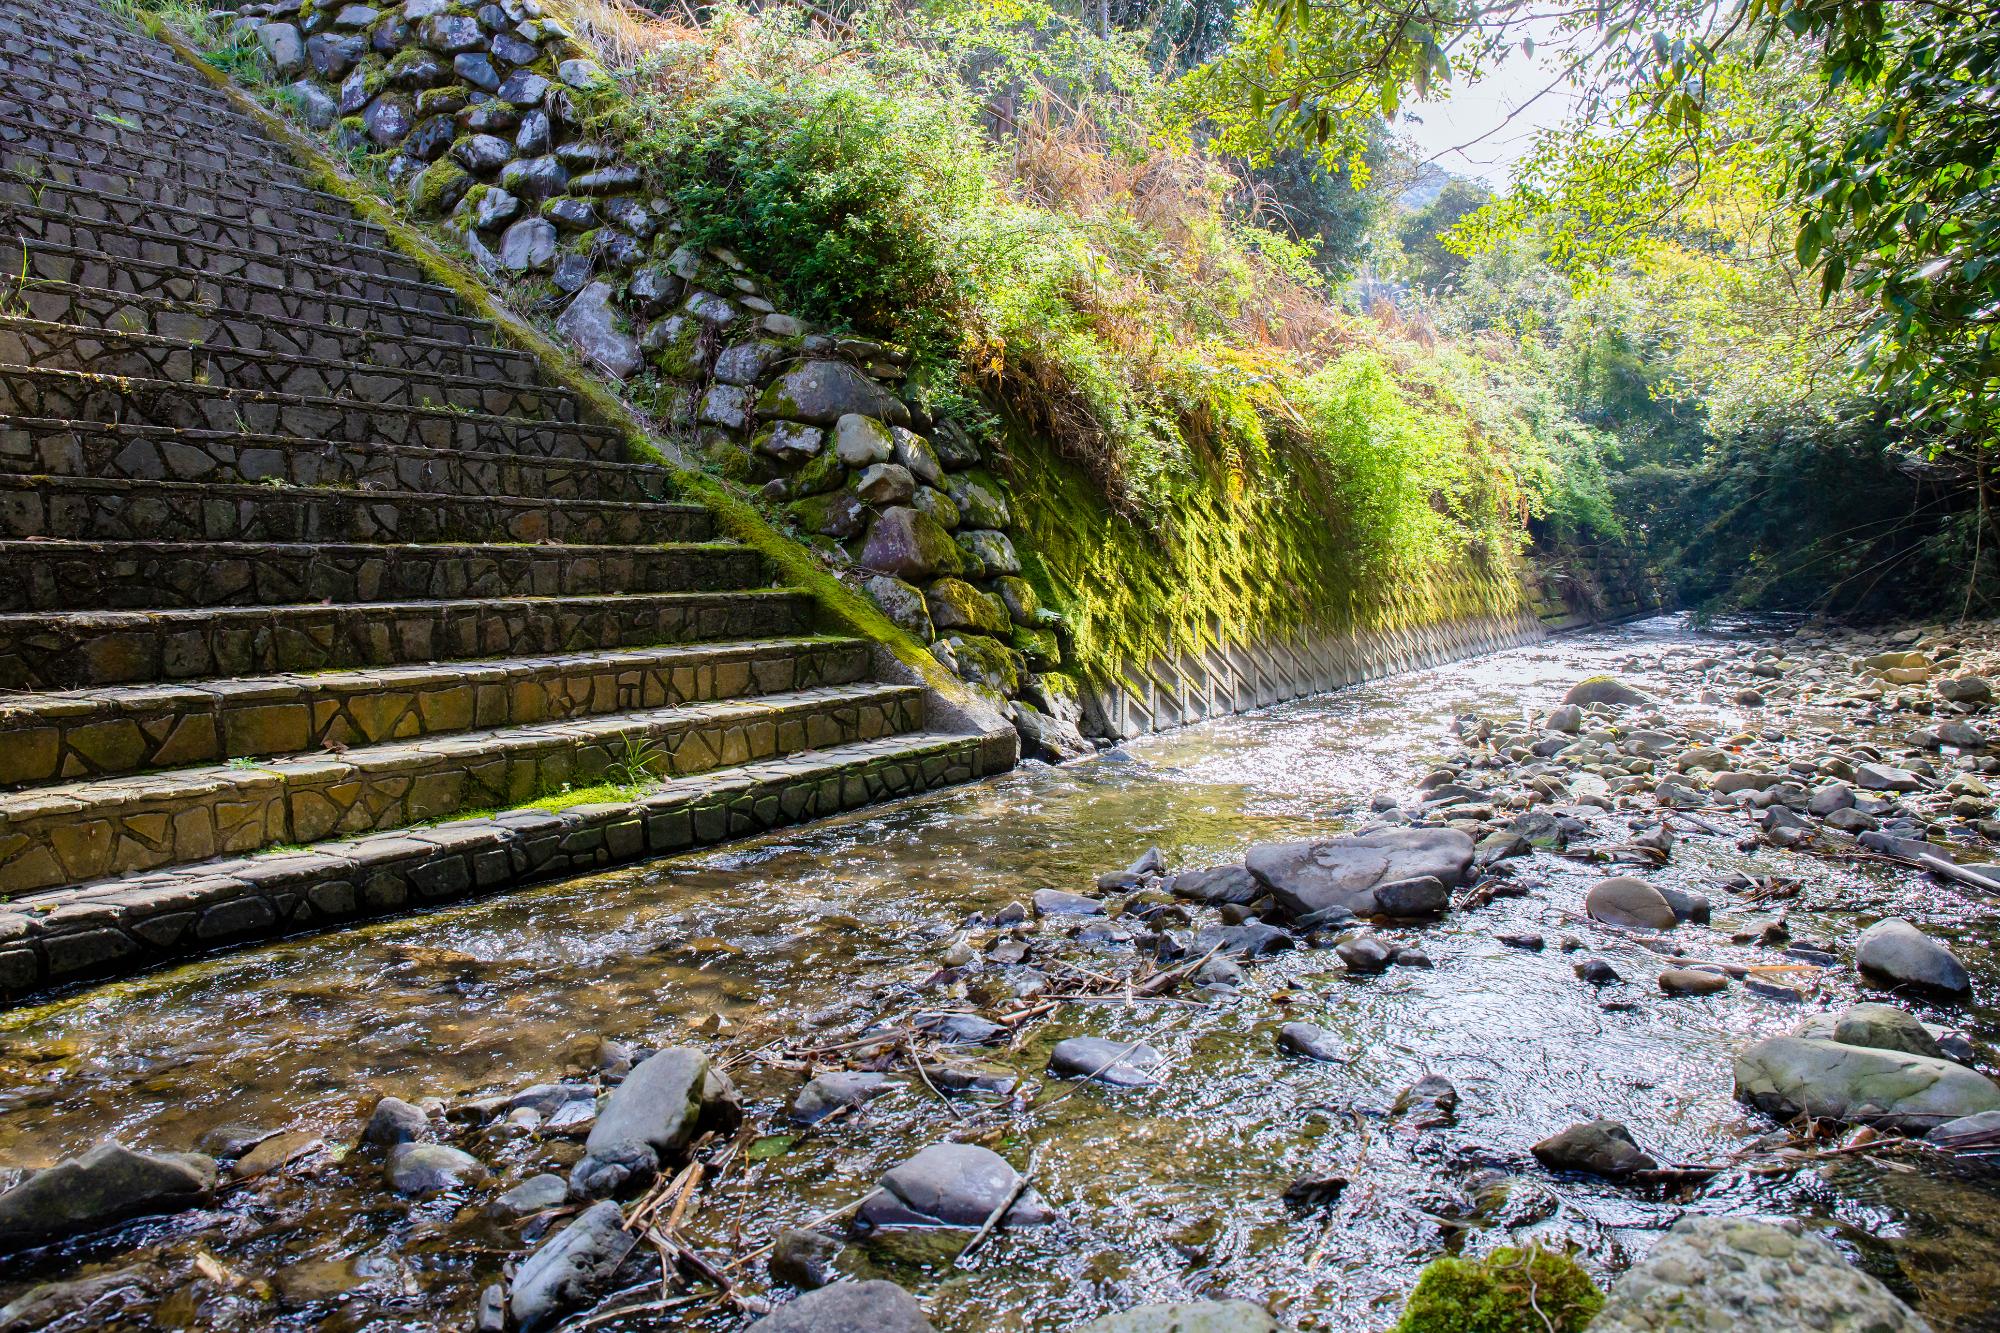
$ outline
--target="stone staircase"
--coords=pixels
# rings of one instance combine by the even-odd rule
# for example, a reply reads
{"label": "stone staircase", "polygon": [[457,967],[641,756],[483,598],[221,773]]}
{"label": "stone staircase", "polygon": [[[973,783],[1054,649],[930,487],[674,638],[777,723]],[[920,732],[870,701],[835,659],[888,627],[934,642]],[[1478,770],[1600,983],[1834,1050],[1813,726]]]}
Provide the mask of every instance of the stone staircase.
{"label": "stone staircase", "polygon": [[[775,586],[754,550],[718,539],[710,512],[676,500],[668,471],[624,458],[621,436],[333,195],[314,189],[277,141],[173,51],[86,0],[8,0],[0,15],[0,893],[0,992],[16,993],[236,940],[690,847],[975,775],[981,737],[927,728],[924,690],[876,680],[873,643],[825,633],[807,592]],[[591,804],[522,809],[537,798],[613,781],[619,789]]]}

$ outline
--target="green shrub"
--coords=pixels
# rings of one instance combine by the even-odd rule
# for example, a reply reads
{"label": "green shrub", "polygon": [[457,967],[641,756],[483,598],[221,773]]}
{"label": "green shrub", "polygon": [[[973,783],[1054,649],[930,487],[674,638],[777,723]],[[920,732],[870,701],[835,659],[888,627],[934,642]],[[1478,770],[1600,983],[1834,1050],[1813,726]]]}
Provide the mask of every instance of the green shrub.
{"label": "green shrub", "polygon": [[1569,1255],[1531,1244],[1527,1247],[1501,1247],[1482,1259],[1468,1260],[1446,1255],[1432,1262],[1424,1270],[1393,1333],[1580,1333],[1603,1306],[1604,1299],[1586,1271]]}

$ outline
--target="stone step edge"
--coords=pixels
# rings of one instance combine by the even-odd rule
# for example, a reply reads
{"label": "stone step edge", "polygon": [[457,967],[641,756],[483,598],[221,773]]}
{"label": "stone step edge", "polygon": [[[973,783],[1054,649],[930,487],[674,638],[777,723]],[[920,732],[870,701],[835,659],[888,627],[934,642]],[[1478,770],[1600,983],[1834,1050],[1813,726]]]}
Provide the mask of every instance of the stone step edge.
{"label": "stone step edge", "polygon": [[[658,463],[595,458],[546,456],[360,441],[344,442],[313,437],[251,433],[205,428],[182,428],[147,422],[107,422],[0,413],[0,432],[10,428],[26,431],[93,432],[118,438],[137,437],[171,440],[233,441],[246,448],[341,454],[436,459],[445,464],[461,463],[470,467],[493,466],[497,461],[530,468],[583,469],[628,475],[658,475],[671,487],[672,472]],[[53,476],[82,476],[90,474],[46,474]]]}
{"label": "stone step edge", "polygon": [[[417,313],[427,323],[449,322],[490,330],[491,322],[458,313],[456,307],[448,311],[411,311],[396,303],[365,296],[313,290],[298,290],[240,274],[218,274],[189,270],[163,262],[129,256],[116,255],[106,251],[31,238],[6,238],[0,246],[22,246],[45,255],[101,265],[114,270],[142,269],[169,279],[197,279],[219,288],[248,292],[279,293],[288,297],[366,311],[384,311],[406,319]],[[216,303],[219,310],[226,314],[250,313]],[[69,280],[33,278],[33,283],[65,282]],[[87,290],[108,290],[83,284],[69,283]]]}
{"label": "stone step edge", "polygon": [[[292,794],[334,785],[458,772],[496,756],[576,749],[584,744],[620,742],[638,732],[648,737],[674,732],[706,736],[720,729],[766,722],[774,725],[833,713],[850,706],[898,703],[922,696],[918,687],[865,682],[840,686],[825,686],[743,699],[732,699],[391,742],[330,753],[278,756],[252,764],[206,765],[53,784],[0,793],[0,830],[30,821],[76,822],[178,809],[192,802],[290,800]],[[266,827],[263,845],[280,840]],[[672,775],[689,778],[709,769]]]}
{"label": "stone step edge", "polygon": [[446,902],[742,837],[975,778],[980,772],[980,737],[925,731],[811,751],[671,782],[630,802],[548,809],[528,808],[287,851],[208,862],[18,898],[0,907],[0,994],[14,1001],[53,985],[132,974],[188,954]]}
{"label": "stone step edge", "polygon": [[[36,280],[33,290],[76,299],[145,307],[159,314],[180,314],[207,319],[238,321],[317,335],[365,337],[375,342],[392,342],[400,345],[434,348],[443,353],[472,353],[526,363],[539,369],[534,356],[502,342],[461,342],[415,334],[388,334],[347,325],[224,307],[212,301],[174,298],[152,293],[132,293],[60,280]],[[469,316],[426,316],[426,323],[449,322],[492,333],[489,323]],[[10,321],[33,318],[11,314]],[[101,326],[68,325],[94,329]],[[35,320],[46,325],[56,321]]]}
{"label": "stone step edge", "polygon": [[177,393],[202,398],[290,406],[324,411],[403,414],[473,423],[498,430],[529,433],[545,431],[578,435],[610,442],[623,442],[617,429],[589,422],[558,422],[529,417],[514,417],[434,406],[430,407],[372,403],[338,396],[291,394],[185,381],[114,375],[55,367],[35,367],[0,363],[0,379],[56,379],[106,389],[128,396],[138,393],[161,395]]}
{"label": "stone step edge", "polygon": [[[178,171],[181,188],[189,188],[189,174],[201,181],[201,187],[248,203],[254,197],[244,191],[232,191],[227,187],[232,179],[249,179],[259,187],[323,200],[329,197],[296,174],[281,178],[258,173],[229,174],[227,167],[191,161],[185,155],[157,153],[142,143],[112,142],[41,121],[26,119],[0,111],[0,130],[15,130],[21,137],[11,139],[0,137],[0,155],[38,162],[52,162],[68,168],[106,172],[130,180],[139,179],[165,183],[174,182]],[[23,139],[32,134],[73,146],[88,146],[124,156],[99,160],[53,152],[46,148],[25,146]],[[162,163],[176,170],[155,173],[129,170],[127,163]],[[339,213],[326,213],[329,218],[339,218]]]}
{"label": "stone step edge", "polygon": [[[163,80],[147,88],[149,99],[144,110],[122,105],[105,95],[111,88],[78,88],[32,74],[12,73],[9,79],[18,86],[46,89],[53,95],[40,102],[22,104],[32,111],[46,107],[69,118],[69,123],[92,122],[131,133],[145,131],[104,117],[146,114],[163,117],[177,111],[217,116],[216,123],[204,125],[204,141],[194,147],[212,156],[227,156],[209,143],[254,150],[250,163],[292,168],[278,148],[224,98],[214,96],[212,86],[181,80]],[[90,62],[107,76],[122,75],[129,78],[132,71]],[[175,82],[200,96],[178,97],[171,92]],[[88,100],[89,106],[76,106],[79,99]]]}
{"label": "stone step edge", "polygon": [[61,611],[0,612],[0,643],[14,635],[44,630],[56,623],[99,624],[106,629],[153,626],[171,630],[180,623],[229,619],[258,620],[288,613],[314,615],[344,608],[365,610],[373,614],[431,610],[491,609],[498,615],[514,609],[541,607],[588,610],[634,602],[673,599],[689,602],[758,599],[810,598],[810,592],[798,587],[775,586],[740,589],[569,595],[516,595],[447,599],[403,599],[365,603],[315,603],[151,609],[85,608]]}
{"label": "stone step edge", "polygon": [[[296,353],[212,343],[204,340],[176,338],[166,335],[52,321],[11,314],[0,314],[0,327],[75,334],[104,343],[188,353],[192,356],[222,358],[305,370],[328,369],[351,375],[379,376],[413,385],[435,386],[445,393],[460,389],[482,393],[509,388],[539,396],[544,395],[575,413],[581,408],[580,398],[572,389],[557,385],[495,385],[489,378],[455,371],[434,371],[425,368],[309,356]],[[551,421],[547,424],[568,425],[574,421]],[[370,404],[382,406],[402,406],[398,404]]]}
{"label": "stone step edge", "polygon": [[[138,195],[92,188],[70,181],[38,176],[11,166],[0,166],[0,177],[13,179],[41,194],[55,192],[70,195],[80,195],[145,209],[162,209],[211,221],[247,226],[259,225],[247,217],[239,218],[217,211],[207,212],[184,203],[171,203]],[[380,228],[349,215],[302,205],[291,206],[259,201],[254,196],[220,187],[201,190],[204,201],[237,203],[247,212],[260,210],[270,212],[282,207],[289,216],[310,218],[340,228],[351,228],[370,233],[376,240],[387,241]],[[92,170],[114,175],[129,183],[135,179],[161,181],[162,177],[133,177],[130,173],[117,171],[102,164],[43,153],[38,160],[57,164],[67,168]],[[308,201],[329,199],[324,193],[301,187],[296,191],[306,196]]]}
{"label": "stone step edge", "polygon": [[466,495],[447,492],[420,492],[352,487],[236,482],[211,482],[121,478],[86,475],[8,472],[0,469],[0,490],[48,490],[53,492],[146,495],[195,498],[208,497],[255,504],[280,501],[411,507],[475,504],[519,511],[568,511],[584,513],[636,512],[659,518],[713,518],[706,507],[684,501],[557,498],[499,494]]}
{"label": "stone step edge", "polygon": [[[108,234],[171,247],[188,247],[247,263],[280,267],[293,266],[339,279],[386,286],[430,297],[453,309],[457,294],[449,287],[418,276],[416,267],[402,252],[357,245],[344,246],[358,256],[377,257],[389,272],[374,272],[343,263],[306,258],[295,252],[270,252],[101,219],[83,218],[15,205],[0,205],[0,217],[11,211],[31,213],[71,230],[99,237]],[[9,237],[9,244],[74,247],[68,242],[48,241],[38,236]],[[300,233],[273,232],[268,234],[289,236],[302,245],[333,246],[340,244]],[[194,271],[211,281],[240,280],[240,275],[218,273],[205,266]],[[321,288],[310,288],[306,294],[320,294]],[[127,257],[99,251],[121,261]],[[184,274],[190,271],[184,267],[175,270]]]}
{"label": "stone step edge", "polygon": [[[867,647],[867,640],[836,635],[795,635],[479,659],[445,659],[433,662],[50,691],[0,694],[0,794],[117,778],[139,772],[164,773],[228,763],[233,759],[316,754],[333,718],[324,716],[307,723],[303,746],[289,740],[283,750],[269,750],[233,733],[232,718],[254,720],[273,711],[343,710],[354,701],[384,694],[409,695],[408,707],[419,708],[416,696],[445,691],[500,690],[505,720],[480,721],[489,704],[468,701],[462,718],[427,718],[431,725],[418,735],[378,742],[389,745],[445,738],[478,730],[554,725],[556,721],[516,719],[512,690],[554,680],[582,681],[586,694],[597,695],[597,678],[630,672],[665,676],[675,671],[743,664],[748,673],[740,688],[686,700],[679,707],[779,696],[758,686],[756,666],[779,661],[815,662],[814,676],[823,685],[856,685],[862,678],[827,678],[842,656]],[[168,763],[137,756],[90,776],[18,777],[38,733],[51,737],[46,760],[54,764],[79,731],[110,726],[136,727],[167,723],[171,733],[195,718],[207,720],[206,753]],[[571,722],[633,710],[615,706],[582,710],[558,721]]]}

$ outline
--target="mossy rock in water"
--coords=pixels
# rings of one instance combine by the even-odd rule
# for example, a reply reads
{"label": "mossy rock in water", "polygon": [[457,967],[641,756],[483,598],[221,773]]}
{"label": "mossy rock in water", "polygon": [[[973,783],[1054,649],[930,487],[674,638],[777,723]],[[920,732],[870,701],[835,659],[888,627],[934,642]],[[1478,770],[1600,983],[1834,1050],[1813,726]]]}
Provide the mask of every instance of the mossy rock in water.
{"label": "mossy rock in water", "polygon": [[1468,1260],[1445,1255],[1426,1266],[1393,1333],[1551,1333],[1581,1333],[1602,1307],[1605,1299],[1585,1270],[1568,1255],[1538,1246],[1502,1247],[1482,1259]]}

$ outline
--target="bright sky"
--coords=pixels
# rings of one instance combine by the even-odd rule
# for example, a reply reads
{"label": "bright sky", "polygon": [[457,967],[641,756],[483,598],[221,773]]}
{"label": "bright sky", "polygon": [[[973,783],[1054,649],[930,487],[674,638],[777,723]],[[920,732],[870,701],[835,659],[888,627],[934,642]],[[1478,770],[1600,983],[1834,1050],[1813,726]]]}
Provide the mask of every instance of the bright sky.
{"label": "bright sky", "polygon": [[[1544,93],[1562,68],[1560,51],[1553,45],[1540,47],[1531,60],[1516,53],[1477,85],[1454,84],[1449,99],[1419,107],[1399,119],[1395,131],[1418,149],[1422,158],[1435,158],[1436,165],[1451,173],[1480,180],[1497,189],[1504,186],[1515,162],[1531,148],[1537,131],[1558,126],[1573,104],[1576,95],[1565,85]],[[1516,118],[1498,129],[1511,113]]]}

